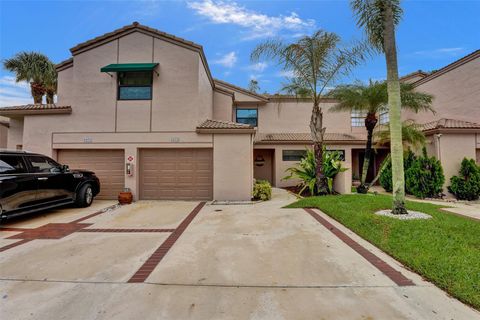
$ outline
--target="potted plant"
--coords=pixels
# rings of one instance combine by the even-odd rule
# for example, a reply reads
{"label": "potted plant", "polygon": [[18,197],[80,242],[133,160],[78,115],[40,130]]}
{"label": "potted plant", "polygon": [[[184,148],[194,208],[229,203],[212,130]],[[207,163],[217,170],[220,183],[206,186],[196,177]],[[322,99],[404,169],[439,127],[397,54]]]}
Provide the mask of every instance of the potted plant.
{"label": "potted plant", "polygon": [[133,200],[133,195],[130,189],[128,188],[124,188],[124,191],[120,192],[118,196],[118,200],[121,205],[131,204]]}

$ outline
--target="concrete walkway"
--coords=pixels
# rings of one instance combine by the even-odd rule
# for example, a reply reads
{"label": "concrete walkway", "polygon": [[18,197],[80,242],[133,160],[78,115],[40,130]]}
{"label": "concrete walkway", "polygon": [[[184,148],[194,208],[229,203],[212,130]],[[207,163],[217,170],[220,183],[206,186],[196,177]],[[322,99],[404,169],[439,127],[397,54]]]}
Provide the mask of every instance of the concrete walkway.
{"label": "concrete walkway", "polygon": [[[95,213],[95,209],[84,210],[83,215],[86,219],[78,222],[78,212],[65,212],[49,227],[63,226],[62,233],[55,229],[60,238],[39,238],[39,230],[20,230],[29,224],[25,221],[5,225],[11,231],[1,231],[2,239],[13,236],[35,238],[0,253],[0,319],[480,319],[478,312],[447,296],[444,292],[405,269],[398,263],[320,212],[316,213],[347,235],[355,242],[413,281],[414,285],[400,286],[302,209],[281,209],[296,199],[283,190],[274,190],[274,200],[253,205],[202,205],[197,202],[145,201],[103,213]],[[138,272],[145,277],[136,283],[128,283]],[[72,224],[83,230],[71,231]],[[42,226],[38,218],[33,227]]]}

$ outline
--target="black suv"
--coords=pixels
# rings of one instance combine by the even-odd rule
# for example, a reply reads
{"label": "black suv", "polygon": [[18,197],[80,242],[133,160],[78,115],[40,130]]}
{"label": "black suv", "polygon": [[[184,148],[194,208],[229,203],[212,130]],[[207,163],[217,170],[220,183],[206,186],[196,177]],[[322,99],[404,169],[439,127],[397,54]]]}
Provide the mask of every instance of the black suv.
{"label": "black suv", "polygon": [[47,156],[21,151],[0,151],[0,220],[6,219],[40,210],[73,203],[79,207],[89,207],[93,199],[100,191],[100,182],[96,175],[90,171],[69,170],[68,166],[59,164]]}

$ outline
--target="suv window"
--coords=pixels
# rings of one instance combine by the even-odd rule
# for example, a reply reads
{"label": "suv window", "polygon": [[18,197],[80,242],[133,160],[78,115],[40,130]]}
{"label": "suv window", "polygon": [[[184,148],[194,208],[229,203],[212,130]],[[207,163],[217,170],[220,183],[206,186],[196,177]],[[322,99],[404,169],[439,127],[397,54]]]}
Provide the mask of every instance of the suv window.
{"label": "suv window", "polygon": [[0,155],[0,174],[6,174],[23,173],[27,172],[25,162],[24,162],[22,157],[21,156],[9,155]]}
{"label": "suv window", "polygon": [[29,156],[28,158],[31,164],[32,168],[32,172],[37,173],[47,173],[52,172],[55,170],[51,170],[60,167],[60,165],[51,159],[47,158],[48,157],[36,156]]}

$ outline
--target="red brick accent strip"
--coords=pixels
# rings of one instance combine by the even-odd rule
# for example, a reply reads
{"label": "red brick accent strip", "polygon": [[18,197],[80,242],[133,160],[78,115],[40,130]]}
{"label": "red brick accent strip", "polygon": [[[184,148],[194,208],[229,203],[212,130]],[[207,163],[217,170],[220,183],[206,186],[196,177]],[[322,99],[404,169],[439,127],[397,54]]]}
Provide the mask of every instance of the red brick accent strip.
{"label": "red brick accent strip", "polygon": [[136,272],[128,281],[130,283],[140,283],[144,282],[155,268],[160,262],[189,225],[204,206],[206,202],[200,202],[189,214],[180,224],[175,230],[157,249],[147,260]]}
{"label": "red brick accent strip", "polygon": [[2,252],[12,248],[28,242],[32,241],[32,239],[24,239],[19,241],[18,241],[8,245],[1,247],[0,248],[0,252]]}
{"label": "red brick accent strip", "polygon": [[325,227],[369,262],[399,286],[414,286],[413,281],[407,278],[402,274],[398,271],[393,268],[384,261],[371,252],[369,251],[351,238],[324,218],[322,217],[313,210],[308,208],[303,209]]}
{"label": "red brick accent strip", "polygon": [[50,223],[34,229],[27,230],[18,234],[9,237],[6,239],[28,239],[32,240],[37,239],[60,239],[64,237],[89,226],[92,224],[88,224],[64,223]]}
{"label": "red brick accent strip", "polygon": [[80,232],[96,232],[103,233],[101,232],[110,233],[146,233],[163,232],[167,233],[176,231],[174,230],[176,229],[101,229],[90,228],[86,229],[82,229],[77,231]]}
{"label": "red brick accent strip", "polygon": [[0,227],[0,232],[3,231],[25,231],[30,229],[32,228],[27,228],[11,227]]}
{"label": "red brick accent strip", "polygon": [[108,207],[102,209],[98,211],[83,217],[70,222],[71,223],[78,223],[84,221],[93,217],[101,214],[106,212],[111,209],[115,208],[118,205],[116,204],[115,204]]}

